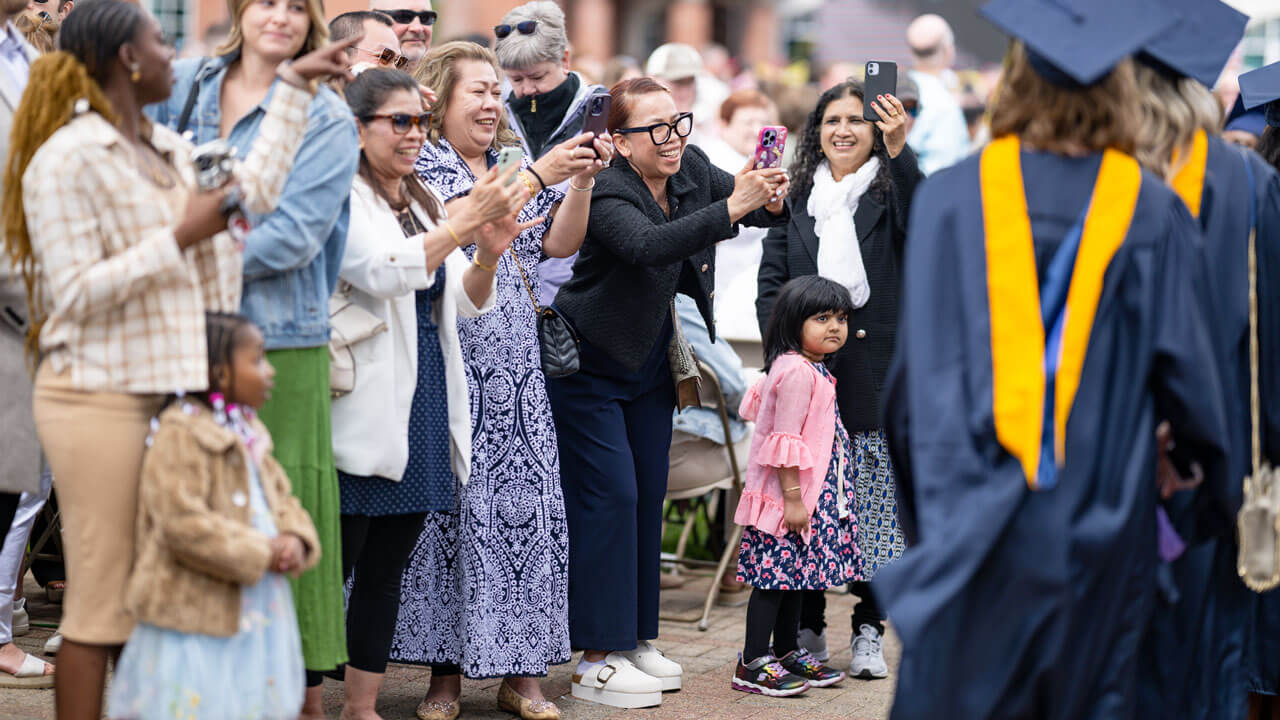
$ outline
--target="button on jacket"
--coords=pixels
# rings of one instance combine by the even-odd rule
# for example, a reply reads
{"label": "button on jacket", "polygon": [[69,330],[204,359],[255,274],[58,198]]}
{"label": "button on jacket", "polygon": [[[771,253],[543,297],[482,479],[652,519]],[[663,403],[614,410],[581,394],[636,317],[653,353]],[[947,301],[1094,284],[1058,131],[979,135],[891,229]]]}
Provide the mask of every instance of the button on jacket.
{"label": "button on jacket", "polygon": [[710,292],[714,286],[715,243],[735,236],[739,225],[766,227],[786,225],[788,212],[775,215],[760,207],[736,223],[729,223],[727,200],[734,188],[734,176],[712,165],[702,150],[689,144],[684,151],[680,170],[666,182],[672,215],[668,219],[637,172],[621,156],[597,176],[585,241],[574,266],[573,276],[556,295],[556,305],[588,342],[604,351],[629,372],[638,372],[660,335],[676,291],[694,298],[713,339],[715,334]]}

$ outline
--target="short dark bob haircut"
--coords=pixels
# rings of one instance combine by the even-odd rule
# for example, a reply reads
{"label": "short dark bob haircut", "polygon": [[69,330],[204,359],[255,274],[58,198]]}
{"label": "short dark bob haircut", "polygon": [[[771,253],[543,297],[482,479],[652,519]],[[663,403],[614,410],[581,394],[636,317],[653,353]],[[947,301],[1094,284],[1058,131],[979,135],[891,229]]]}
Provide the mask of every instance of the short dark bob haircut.
{"label": "short dark bob haircut", "polygon": [[763,339],[765,357],[764,372],[768,372],[776,359],[789,351],[803,354],[803,325],[808,318],[824,312],[851,315],[854,309],[848,288],[816,274],[793,279],[784,285],[779,292],[766,326]]}

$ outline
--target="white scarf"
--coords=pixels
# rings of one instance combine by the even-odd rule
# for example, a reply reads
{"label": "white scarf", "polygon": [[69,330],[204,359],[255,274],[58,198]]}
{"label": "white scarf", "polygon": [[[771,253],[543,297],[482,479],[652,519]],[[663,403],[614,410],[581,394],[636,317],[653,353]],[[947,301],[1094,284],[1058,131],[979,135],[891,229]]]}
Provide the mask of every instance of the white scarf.
{"label": "white scarf", "polygon": [[807,202],[807,211],[815,220],[815,231],[819,239],[817,265],[819,274],[844,286],[850,291],[855,309],[863,307],[869,299],[870,290],[861,254],[854,218],[860,199],[874,180],[880,167],[880,160],[873,156],[857,171],[836,182],[831,173],[828,161],[823,160],[814,172],[813,183]]}

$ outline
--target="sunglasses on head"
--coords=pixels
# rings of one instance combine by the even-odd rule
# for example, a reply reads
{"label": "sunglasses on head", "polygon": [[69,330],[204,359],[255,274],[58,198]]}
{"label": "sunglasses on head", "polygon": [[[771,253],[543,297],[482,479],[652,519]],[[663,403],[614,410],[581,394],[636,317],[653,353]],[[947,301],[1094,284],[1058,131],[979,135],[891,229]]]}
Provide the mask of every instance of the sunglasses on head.
{"label": "sunglasses on head", "polygon": [[494,27],[494,31],[496,38],[500,40],[505,38],[510,35],[514,30],[524,35],[531,35],[535,32],[537,25],[537,20],[527,20],[515,24],[514,26],[510,24],[501,24]]}
{"label": "sunglasses on head", "polygon": [[363,121],[367,123],[377,119],[386,119],[390,121],[393,132],[397,134],[406,134],[413,127],[418,127],[425,132],[432,116],[431,111],[416,115],[407,113],[375,114],[364,116]]}
{"label": "sunglasses on head", "polygon": [[376,57],[379,65],[386,67],[393,67],[397,69],[403,69],[409,60],[390,48],[385,47],[379,50],[357,47],[356,49],[370,54]]}
{"label": "sunglasses on head", "polygon": [[423,11],[416,11],[405,9],[379,11],[392,18],[395,23],[407,25],[412,23],[416,17],[422,25],[427,26],[434,25],[437,19],[437,13],[431,10]]}

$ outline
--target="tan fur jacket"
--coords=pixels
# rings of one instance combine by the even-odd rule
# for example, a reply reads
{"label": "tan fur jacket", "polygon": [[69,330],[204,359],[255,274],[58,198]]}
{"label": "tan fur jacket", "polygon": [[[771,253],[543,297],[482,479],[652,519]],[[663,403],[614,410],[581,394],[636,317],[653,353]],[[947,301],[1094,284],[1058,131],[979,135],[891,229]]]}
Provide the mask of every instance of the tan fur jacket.
{"label": "tan fur jacket", "polygon": [[[269,537],[251,526],[247,453],[233,431],[216,423],[210,410],[197,402],[177,402],[162,413],[151,449],[145,455],[141,478],[137,527],[138,552],[126,593],[126,605],[137,621],[182,632],[221,636],[234,636],[240,626],[241,586],[256,584],[271,565]],[[291,492],[289,479],[280,464],[271,456],[270,434],[256,417],[251,424],[266,447],[258,475],[279,533],[296,533],[306,546],[305,569],[315,566],[321,554],[312,520]]]}

